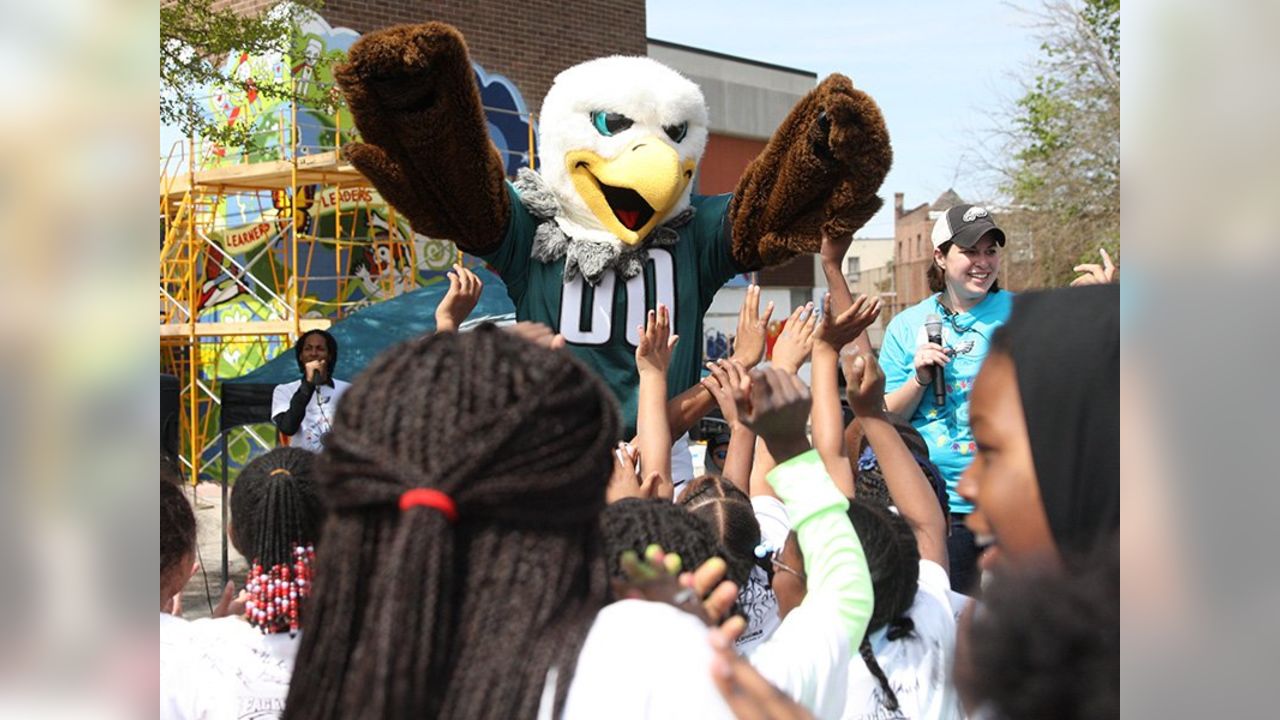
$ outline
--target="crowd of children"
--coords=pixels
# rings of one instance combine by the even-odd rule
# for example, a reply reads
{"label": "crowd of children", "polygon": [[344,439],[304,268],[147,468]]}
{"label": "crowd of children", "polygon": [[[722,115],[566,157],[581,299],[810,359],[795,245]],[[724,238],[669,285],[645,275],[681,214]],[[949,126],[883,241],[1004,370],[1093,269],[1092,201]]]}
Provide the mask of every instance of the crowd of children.
{"label": "crowd of children", "polygon": [[[758,290],[747,292],[736,351],[693,388],[667,388],[673,336],[668,309],[658,304],[639,329],[637,435],[627,439],[612,393],[547,330],[485,326],[460,334],[454,327],[387,349],[346,388],[318,454],[297,447],[272,449],[243,468],[231,493],[229,539],[252,567],[245,588],[224,598],[213,618],[185,622],[175,612],[175,599],[193,571],[196,517],[178,485],[161,482],[161,717],[168,718],[1017,718],[1119,717],[1119,292],[1110,284],[1017,295],[993,288],[991,258],[1004,237],[986,232],[946,244],[931,306],[950,328],[945,345],[915,340],[925,318],[894,319],[879,360],[861,340],[880,305],[836,287],[823,303],[796,308],[766,365]],[[678,485],[671,469],[673,441],[711,409],[719,410],[729,437],[713,473]],[[934,371],[960,366],[940,399],[931,392]],[[963,428],[938,419],[963,405]],[[811,386],[795,373],[811,361]]]}

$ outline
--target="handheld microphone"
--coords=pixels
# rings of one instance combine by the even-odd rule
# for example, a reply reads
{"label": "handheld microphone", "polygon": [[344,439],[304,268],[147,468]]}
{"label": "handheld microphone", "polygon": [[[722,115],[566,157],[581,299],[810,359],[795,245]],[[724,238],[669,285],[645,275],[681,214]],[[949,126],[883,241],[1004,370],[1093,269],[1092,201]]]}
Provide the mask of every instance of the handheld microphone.
{"label": "handheld microphone", "polygon": [[[941,346],[943,342],[942,333],[942,319],[936,314],[930,314],[926,317],[925,326],[928,342]],[[939,365],[934,367],[934,371],[932,384],[935,403],[939,406],[945,405],[945,389],[944,366]]]}

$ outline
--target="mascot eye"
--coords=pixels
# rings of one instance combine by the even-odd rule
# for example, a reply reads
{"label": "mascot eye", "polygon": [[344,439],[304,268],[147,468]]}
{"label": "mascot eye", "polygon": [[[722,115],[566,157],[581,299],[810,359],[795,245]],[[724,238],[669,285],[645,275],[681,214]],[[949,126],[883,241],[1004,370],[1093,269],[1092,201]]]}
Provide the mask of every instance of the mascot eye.
{"label": "mascot eye", "polygon": [[602,111],[596,111],[591,114],[591,121],[596,130],[602,135],[608,137],[624,131],[630,128],[634,121],[622,114]]}
{"label": "mascot eye", "polygon": [[664,132],[670,137],[672,141],[678,143],[682,141],[687,134],[688,126],[688,122],[683,122],[677,125],[669,125],[663,127]]}

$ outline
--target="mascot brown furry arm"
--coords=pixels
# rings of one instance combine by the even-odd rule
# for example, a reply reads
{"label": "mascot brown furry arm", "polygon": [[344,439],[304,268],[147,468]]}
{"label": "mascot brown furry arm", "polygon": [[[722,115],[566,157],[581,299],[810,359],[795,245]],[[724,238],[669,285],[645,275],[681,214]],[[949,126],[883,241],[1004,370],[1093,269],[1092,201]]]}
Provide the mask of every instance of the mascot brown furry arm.
{"label": "mascot brown furry arm", "polygon": [[486,122],[465,43],[457,30],[440,22],[398,27],[365,35],[351,47],[348,62],[334,72],[364,142],[344,146],[346,157],[412,225],[415,231],[436,238],[453,240],[462,250],[476,254],[493,250],[501,242],[510,212],[503,165],[489,137]]}
{"label": "mascot brown furry arm", "polygon": [[[487,134],[487,127],[464,40],[455,28],[441,23],[394,27],[364,36],[350,50],[348,63],[337,69],[336,76],[364,141],[344,147],[349,159],[421,234],[453,240],[462,250],[478,255],[492,251],[501,243],[511,210],[502,163]],[[877,192],[893,160],[888,134],[878,107],[869,96],[853,88],[847,76],[832,74],[798,103],[739,181],[729,212],[733,257],[742,268],[756,269],[785,261],[796,254],[817,252],[823,230],[833,235],[848,235],[866,223],[882,204]]]}

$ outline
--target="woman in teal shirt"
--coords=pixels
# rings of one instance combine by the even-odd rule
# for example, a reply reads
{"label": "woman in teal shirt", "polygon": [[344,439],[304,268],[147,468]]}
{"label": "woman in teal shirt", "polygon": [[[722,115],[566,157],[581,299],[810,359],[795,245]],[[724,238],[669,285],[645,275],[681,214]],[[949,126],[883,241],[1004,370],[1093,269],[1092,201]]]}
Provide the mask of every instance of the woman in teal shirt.
{"label": "woman in teal shirt", "polygon": [[[933,295],[896,315],[887,328],[878,359],[886,375],[886,408],[910,421],[929,445],[930,457],[946,478],[952,522],[948,543],[952,588],[967,593],[976,579],[977,548],[973,536],[963,522],[972,507],[955,489],[961,474],[971,461],[976,448],[969,422],[969,394],[974,380],[987,353],[993,331],[1008,319],[1013,294],[1000,289],[997,280],[1000,262],[999,249],[1005,245],[1005,236],[984,207],[961,204],[948,210],[936,222],[931,236],[935,251],[927,276]],[[929,343],[925,324],[931,314],[941,319],[942,344]],[[939,405],[931,389],[935,372],[943,372],[945,396]]]}

